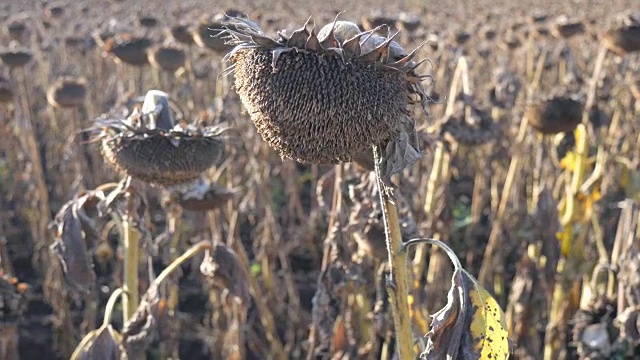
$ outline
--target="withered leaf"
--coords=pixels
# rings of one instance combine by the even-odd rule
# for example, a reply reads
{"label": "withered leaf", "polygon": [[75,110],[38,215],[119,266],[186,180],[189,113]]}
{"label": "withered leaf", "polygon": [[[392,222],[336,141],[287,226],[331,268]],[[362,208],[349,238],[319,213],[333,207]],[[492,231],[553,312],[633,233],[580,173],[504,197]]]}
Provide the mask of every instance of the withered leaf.
{"label": "withered leaf", "polygon": [[381,178],[385,184],[391,184],[391,176],[402,171],[417,161],[421,156],[418,146],[418,137],[413,123],[407,119],[403,125],[403,129],[400,130],[398,137],[395,141],[390,141],[382,151],[380,163]]}
{"label": "withered leaf", "polygon": [[188,184],[178,188],[174,191],[172,197],[175,197],[177,201],[184,209],[192,211],[205,211],[221,207],[231,200],[236,193],[232,190],[218,186],[200,178],[197,182]]}
{"label": "withered leaf", "polygon": [[246,274],[235,253],[224,245],[218,244],[207,252],[200,267],[201,272],[212,282],[213,286],[221,290],[227,290],[234,298],[245,306],[249,305],[250,300],[248,279],[246,278]]}
{"label": "withered leaf", "polygon": [[142,357],[153,340],[156,334],[158,322],[161,315],[160,306],[160,297],[158,287],[153,283],[144,295],[138,307],[133,315],[125,324],[122,331],[122,342],[128,357],[134,359]]}
{"label": "withered leaf", "polygon": [[473,276],[463,269],[459,261],[451,249],[439,241],[431,241],[443,248],[454,264],[454,273],[452,277],[452,285],[448,293],[448,301],[445,307],[432,316],[431,328],[427,335],[427,346],[421,357],[428,360],[433,359],[508,359],[511,348],[508,337],[506,321],[504,313],[495,300],[477,281]]}
{"label": "withered leaf", "polygon": [[119,334],[109,325],[92,331],[93,332],[87,335],[94,338],[87,344],[86,344],[74,358],[72,355],[72,359],[77,360],[93,360],[97,359],[108,360],[120,360],[122,356],[122,348],[119,341]]}
{"label": "withered leaf", "polygon": [[631,345],[636,346],[640,343],[640,305],[635,307],[630,307],[619,313],[615,320],[615,324],[620,330],[620,337],[625,340]]}
{"label": "withered leaf", "polygon": [[93,272],[91,268],[91,260],[88,253],[88,243],[93,244],[99,236],[99,232],[93,219],[88,213],[93,214],[97,203],[102,196],[102,192],[90,192],[65,204],[57,214],[52,224],[55,232],[55,240],[50,249],[59,258],[66,278],[73,288],[87,294],[93,284]]}

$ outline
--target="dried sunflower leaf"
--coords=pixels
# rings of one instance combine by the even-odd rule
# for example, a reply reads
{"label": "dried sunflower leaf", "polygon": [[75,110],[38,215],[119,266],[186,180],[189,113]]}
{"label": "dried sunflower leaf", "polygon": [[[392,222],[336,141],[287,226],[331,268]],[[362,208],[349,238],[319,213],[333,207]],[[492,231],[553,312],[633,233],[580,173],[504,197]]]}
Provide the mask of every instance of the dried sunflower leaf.
{"label": "dried sunflower leaf", "polygon": [[160,295],[157,287],[153,283],[144,295],[137,309],[133,315],[124,326],[122,332],[122,342],[128,357],[132,358],[136,358],[145,353],[147,348],[153,340],[156,334],[158,321],[161,314],[160,307]]}
{"label": "dried sunflower leaf", "polygon": [[465,311],[468,306],[466,299],[461,276],[460,271],[456,270],[453,276],[453,282],[447,296],[448,300],[446,305],[432,316],[431,329],[427,334],[428,340],[426,350],[421,354],[421,358],[426,360],[437,359],[457,359],[464,331]]}
{"label": "dried sunflower leaf", "polygon": [[620,329],[620,337],[625,340],[631,345],[636,346],[640,343],[640,307],[636,306],[627,308],[616,317],[615,322],[616,327]]}
{"label": "dried sunflower leaf", "polygon": [[122,348],[119,341],[119,334],[109,325],[107,326],[93,331],[86,336],[94,338],[86,345],[75,358],[72,355],[72,359],[77,360],[93,360],[97,359],[108,360],[118,360],[122,359]]}
{"label": "dried sunflower leaf", "polygon": [[434,242],[443,248],[454,264],[454,273],[452,277],[452,285],[448,294],[448,301],[445,307],[433,315],[426,348],[421,357],[427,359],[508,359],[511,350],[509,342],[505,315],[495,299],[481,286],[473,276],[463,269],[454,252],[441,242]]}
{"label": "dried sunflower leaf", "polygon": [[88,294],[93,283],[93,279],[91,265],[83,233],[81,221],[74,208],[75,200],[65,204],[56,216],[54,222],[56,237],[54,242],[51,246],[51,250],[60,260],[66,279],[74,289]]}
{"label": "dried sunflower leaf", "polygon": [[213,286],[221,290],[227,290],[237,300],[244,305],[248,306],[250,299],[248,280],[244,271],[235,253],[224,245],[218,243],[211,251],[206,254],[200,267],[201,272],[212,282]]}
{"label": "dried sunflower leaf", "polygon": [[414,129],[411,137],[410,134],[407,130],[403,129],[399,134],[398,138],[394,141],[390,141],[384,149],[381,158],[380,168],[382,180],[387,184],[390,184],[390,177],[394,174],[399,173],[419,159],[421,155],[417,147],[417,136]]}

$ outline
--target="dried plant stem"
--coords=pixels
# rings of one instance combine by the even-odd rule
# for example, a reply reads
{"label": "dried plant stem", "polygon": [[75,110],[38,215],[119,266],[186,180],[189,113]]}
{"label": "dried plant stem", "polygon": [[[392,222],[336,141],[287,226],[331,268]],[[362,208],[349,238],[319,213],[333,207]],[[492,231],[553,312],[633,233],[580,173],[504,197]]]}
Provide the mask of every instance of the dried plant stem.
{"label": "dried plant stem", "polygon": [[327,235],[324,242],[323,251],[323,257],[321,267],[321,273],[327,270],[329,264],[333,238],[331,229],[335,226],[339,219],[338,213],[341,211],[342,197],[341,188],[343,168],[341,164],[339,164],[334,166],[334,187],[332,195],[332,206],[329,218]]}
{"label": "dried plant stem", "polygon": [[275,358],[275,359],[284,360],[286,357],[282,343],[280,341],[277,333],[273,316],[265,301],[265,297],[261,293],[260,288],[254,276],[248,272],[250,264],[244,246],[241,241],[238,240],[233,242],[233,250],[235,251],[248,279],[250,292],[252,296],[260,314],[260,320],[264,328],[267,340],[271,346],[271,350]]}
{"label": "dried plant stem", "polygon": [[153,282],[150,286],[160,286],[165,279],[169,276],[180,266],[185,262],[200,252],[205,250],[209,250],[212,248],[212,244],[208,241],[204,240],[192,246],[163,270]]}
{"label": "dried plant stem", "polygon": [[[339,213],[341,210],[342,198],[341,185],[342,181],[343,165],[341,164],[334,165],[334,186],[332,194],[332,199],[331,210],[329,216],[327,234],[323,243],[323,254],[320,272],[318,279],[319,284],[330,265],[331,259],[331,255],[333,247],[334,237],[333,228],[339,224]],[[317,325],[315,321],[311,324],[308,339],[308,343],[310,344],[306,359],[309,360],[314,359],[316,340]]]}
{"label": "dried plant stem", "polygon": [[20,84],[22,88],[23,94],[24,104],[23,102],[24,113],[32,122],[34,118],[31,105],[30,94],[27,84],[27,76],[26,71],[23,66],[20,70]]}
{"label": "dried plant stem", "polygon": [[[438,142],[433,158],[433,164],[429,176],[428,189],[424,204],[424,213],[428,216],[432,214],[436,201],[436,194],[438,188],[439,190],[442,177],[442,169],[445,165],[445,156],[448,162],[448,152],[442,142]],[[425,262],[429,250],[425,245],[421,244],[416,247],[416,252],[413,258],[413,272],[415,276],[420,276],[424,270]]]}
{"label": "dried plant stem", "polygon": [[[436,195],[442,184],[448,182],[450,165],[450,154],[445,143],[439,142],[436,146],[433,163],[428,182],[428,189],[425,197],[424,212],[428,217],[432,213],[436,203]],[[471,91],[468,73],[468,65],[465,57],[461,56],[458,60],[453,76],[447,105],[444,116],[445,118],[452,115],[455,108],[455,102],[457,99],[457,92],[461,82],[463,93],[468,96],[471,96]],[[425,245],[421,244],[416,247],[416,252],[413,261],[414,276],[421,276],[424,270],[426,256],[428,249]]]}
{"label": "dried plant stem", "polygon": [[[48,263],[48,248],[46,240],[49,238],[48,233],[48,224],[51,214],[48,191],[39,148],[34,123],[34,119],[31,112],[31,105],[29,97],[29,91],[26,84],[26,75],[24,69],[22,69],[20,82],[23,93],[21,97],[23,99],[22,104],[23,109],[22,116],[17,117],[19,120],[18,126],[20,130],[16,135],[22,137],[28,151],[33,173],[32,179],[35,183],[38,201],[38,211],[35,216],[31,216],[29,220],[32,230],[31,230],[35,248],[33,261],[38,269],[42,269],[42,266]],[[46,272],[48,277],[53,272]]]}
{"label": "dried plant stem", "polygon": [[79,109],[77,108],[71,109],[72,135],[70,139],[71,142],[75,143],[73,147],[77,174],[76,174],[79,187],[78,190],[84,190],[86,187],[84,182],[88,182],[93,185],[93,173],[88,169],[85,150],[79,138],[78,139],[79,132],[83,127],[78,115]]}
{"label": "dried plant stem", "polygon": [[[194,89],[195,81],[193,70],[193,65],[191,60],[192,56],[192,49],[190,45],[185,48],[186,59],[184,68],[185,76],[185,83],[189,89]],[[195,109],[195,96],[198,92],[189,95],[192,96],[187,96],[186,103],[189,114],[193,114]]]}
{"label": "dried plant stem", "polygon": [[136,94],[142,94],[144,74],[143,73],[143,69],[141,66],[137,66],[133,68],[135,76],[135,86],[134,88],[136,92]]}
{"label": "dried plant stem", "polygon": [[[168,211],[167,227],[171,235],[170,252],[169,256],[171,264],[177,259],[180,248],[182,216],[182,210],[178,207],[174,207]],[[170,316],[174,317],[178,306],[179,298],[179,284],[176,282],[171,282],[168,287],[167,307],[170,311]],[[165,351],[164,355],[173,358],[178,358],[178,354],[179,350],[177,345]],[[174,342],[169,341],[166,346],[168,347]],[[181,327],[178,321],[177,328]]]}
{"label": "dried plant stem", "polygon": [[502,294],[502,286],[493,280],[494,272],[494,258],[498,251],[499,247],[498,241],[502,226],[506,209],[511,191],[520,163],[520,147],[523,143],[526,135],[527,121],[526,117],[522,118],[516,141],[516,152],[513,156],[510,163],[497,211],[493,223],[487,246],[483,258],[483,263],[478,278],[481,283],[493,290],[496,296]]}
{"label": "dried plant stem", "polygon": [[123,320],[125,324],[133,315],[138,305],[139,298],[138,277],[138,271],[139,245],[140,235],[133,222],[132,214],[136,211],[133,208],[133,195],[129,193],[127,201],[126,210],[122,222],[122,228],[124,248],[124,275],[123,288],[126,295],[123,299]]}
{"label": "dried plant stem", "polygon": [[402,250],[402,243],[401,231],[397,208],[390,189],[382,183],[379,166],[380,157],[378,147],[373,145],[375,171],[382,209],[385,228],[389,267],[389,275],[387,283],[387,289],[390,299],[390,305],[392,309],[395,329],[397,351],[401,360],[411,359],[415,358],[411,328],[411,321],[408,294],[407,253]]}
{"label": "dried plant stem", "polygon": [[[488,288],[492,290],[496,296],[500,297],[505,295],[502,283],[500,271],[502,264],[502,260],[497,258],[499,247],[500,234],[503,226],[505,212],[508,204],[516,174],[519,168],[521,157],[521,147],[525,140],[528,120],[525,115],[521,120],[514,148],[515,150],[508,169],[500,199],[493,222],[488,242],[484,252],[483,261],[479,275],[478,280]],[[532,82],[529,88],[531,93],[535,92],[541,80],[544,64],[547,54],[544,49],[537,62],[535,72],[532,76]]]}
{"label": "dried plant stem", "polygon": [[575,130],[576,143],[575,148],[576,159],[571,174],[571,180],[565,197],[566,201],[564,211],[560,219],[564,233],[561,244],[561,253],[564,257],[558,262],[557,271],[557,281],[554,289],[545,341],[544,360],[554,359],[564,345],[564,336],[560,335],[569,320],[568,318],[580,306],[580,280],[583,275],[585,249],[590,219],[577,219],[581,211],[577,205],[580,189],[584,184],[589,147],[586,124],[588,121],[589,111],[595,100],[597,88],[597,83],[608,51],[602,46],[598,53],[590,85],[582,121]]}

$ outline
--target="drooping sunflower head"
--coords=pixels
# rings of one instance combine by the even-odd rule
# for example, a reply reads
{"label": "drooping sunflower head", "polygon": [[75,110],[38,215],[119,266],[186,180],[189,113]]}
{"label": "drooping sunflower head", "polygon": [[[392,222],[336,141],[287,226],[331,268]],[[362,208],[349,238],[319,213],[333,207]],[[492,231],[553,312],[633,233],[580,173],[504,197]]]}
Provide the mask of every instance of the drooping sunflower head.
{"label": "drooping sunflower head", "polygon": [[307,163],[328,163],[347,162],[364,153],[369,153],[372,146],[379,146],[382,150],[381,170],[385,178],[411,164],[420,157],[412,108],[416,104],[421,104],[426,113],[427,97],[421,84],[424,77],[415,72],[419,63],[412,61],[418,49],[409,54],[390,36],[379,36],[376,29],[364,32],[354,23],[337,20],[325,26],[318,32],[307,24],[290,34],[278,33],[278,39],[270,38],[254,23],[247,19],[235,18],[232,22],[235,30],[227,30],[229,44],[236,46],[226,57],[232,62],[235,75],[235,88],[262,137],[283,157]]}
{"label": "drooping sunflower head", "polygon": [[226,129],[218,126],[201,127],[193,124],[184,125],[174,124],[166,94],[153,90],[148,92],[140,112],[135,112],[126,119],[98,119],[94,137],[102,142],[102,152],[104,159],[122,173],[149,183],[165,186],[171,186],[195,180],[204,172],[220,161],[224,154],[224,144],[221,133]]}

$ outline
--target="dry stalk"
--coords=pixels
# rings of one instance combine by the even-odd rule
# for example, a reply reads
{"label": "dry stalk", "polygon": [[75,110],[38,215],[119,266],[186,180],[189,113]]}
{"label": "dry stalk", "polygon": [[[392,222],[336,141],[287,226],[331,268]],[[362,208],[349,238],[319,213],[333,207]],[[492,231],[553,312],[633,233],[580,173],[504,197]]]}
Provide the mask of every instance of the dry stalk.
{"label": "dry stalk", "polygon": [[597,88],[597,82],[600,75],[607,52],[606,48],[601,46],[598,54],[590,84],[582,122],[576,129],[576,144],[575,148],[576,158],[571,176],[571,180],[565,198],[565,211],[561,218],[564,236],[561,245],[561,251],[564,256],[558,263],[557,272],[557,280],[553,294],[545,341],[544,360],[554,359],[564,345],[564,336],[558,333],[560,329],[568,323],[570,317],[580,305],[580,280],[583,275],[584,253],[589,227],[589,220],[578,220],[580,210],[577,205],[580,190],[584,183],[589,149],[589,142],[587,136],[587,130],[585,125],[588,121],[589,111],[595,100]]}
{"label": "dry stalk", "polygon": [[[342,207],[342,192],[341,187],[343,175],[343,164],[336,164],[334,167],[334,187],[332,193],[332,200],[331,209],[328,222],[327,233],[323,243],[323,254],[320,272],[318,278],[318,282],[320,283],[330,264],[332,250],[334,246],[334,237],[332,229],[336,226],[339,226],[340,219],[339,214]],[[316,336],[318,324],[312,323],[310,329],[308,340],[309,345],[309,349],[306,360],[312,360],[314,355],[316,344]]]}
{"label": "dry stalk", "polygon": [[260,320],[265,330],[267,340],[271,346],[271,350],[276,359],[282,360],[286,359],[286,357],[282,343],[280,341],[277,333],[273,316],[265,301],[265,299],[255,278],[249,271],[250,264],[244,246],[241,241],[237,240],[233,242],[233,249],[236,253],[248,280],[250,291],[260,314]]}
{"label": "dry stalk", "polygon": [[[48,245],[45,240],[49,238],[48,233],[48,223],[52,213],[51,212],[49,195],[46,184],[45,172],[42,166],[42,160],[38,142],[36,136],[36,131],[32,114],[26,74],[23,67],[21,73],[20,82],[23,94],[21,104],[23,109],[22,116],[17,116],[19,132],[17,136],[21,137],[28,151],[31,166],[32,176],[36,188],[38,209],[37,214],[29,217],[35,247],[33,261],[36,269],[43,270],[48,262]],[[50,276],[51,272],[45,272],[47,277]]]}
{"label": "dry stalk", "polygon": [[[511,160],[508,170],[498,206],[485,252],[483,257],[483,261],[478,280],[489,289],[499,298],[505,295],[501,277],[500,279],[499,269],[503,259],[498,259],[500,234],[502,230],[505,212],[511,195],[511,191],[517,173],[519,168],[521,157],[521,148],[526,138],[527,123],[526,112],[520,121],[520,125],[514,146],[515,152]],[[538,87],[546,58],[546,53],[544,51],[538,60],[537,65],[530,88],[532,93]]]}
{"label": "dry stalk", "polygon": [[[446,145],[442,142],[438,142],[435,151],[432,169],[429,176],[427,193],[425,197],[424,212],[427,216],[433,213],[436,202],[436,195],[438,190],[442,185],[447,184],[450,177],[450,165],[451,155]],[[463,93],[467,96],[471,96],[471,90],[469,82],[467,59],[463,56],[458,59],[456,68],[453,76],[447,105],[444,116],[445,118],[452,115],[455,108],[456,95],[461,81]],[[425,244],[419,244],[416,248],[416,252],[413,261],[413,270],[415,276],[420,276],[423,272],[428,249]]]}
{"label": "dry stalk", "polygon": [[131,209],[132,201],[130,196],[127,200],[126,212],[123,216],[122,225],[125,258],[124,259],[124,277],[123,288],[126,294],[123,300],[123,321],[126,323],[128,319],[132,317],[137,308],[139,299],[138,276],[138,268],[139,246],[140,235],[133,224],[132,214],[135,210]]}
{"label": "dry stalk", "polygon": [[389,275],[387,281],[387,289],[393,314],[395,330],[397,352],[401,360],[413,359],[415,355],[413,348],[410,311],[408,297],[407,252],[401,251],[403,242],[397,208],[391,189],[382,183],[379,165],[380,160],[378,146],[373,146],[374,159],[378,190],[380,197],[384,222],[389,264]]}

